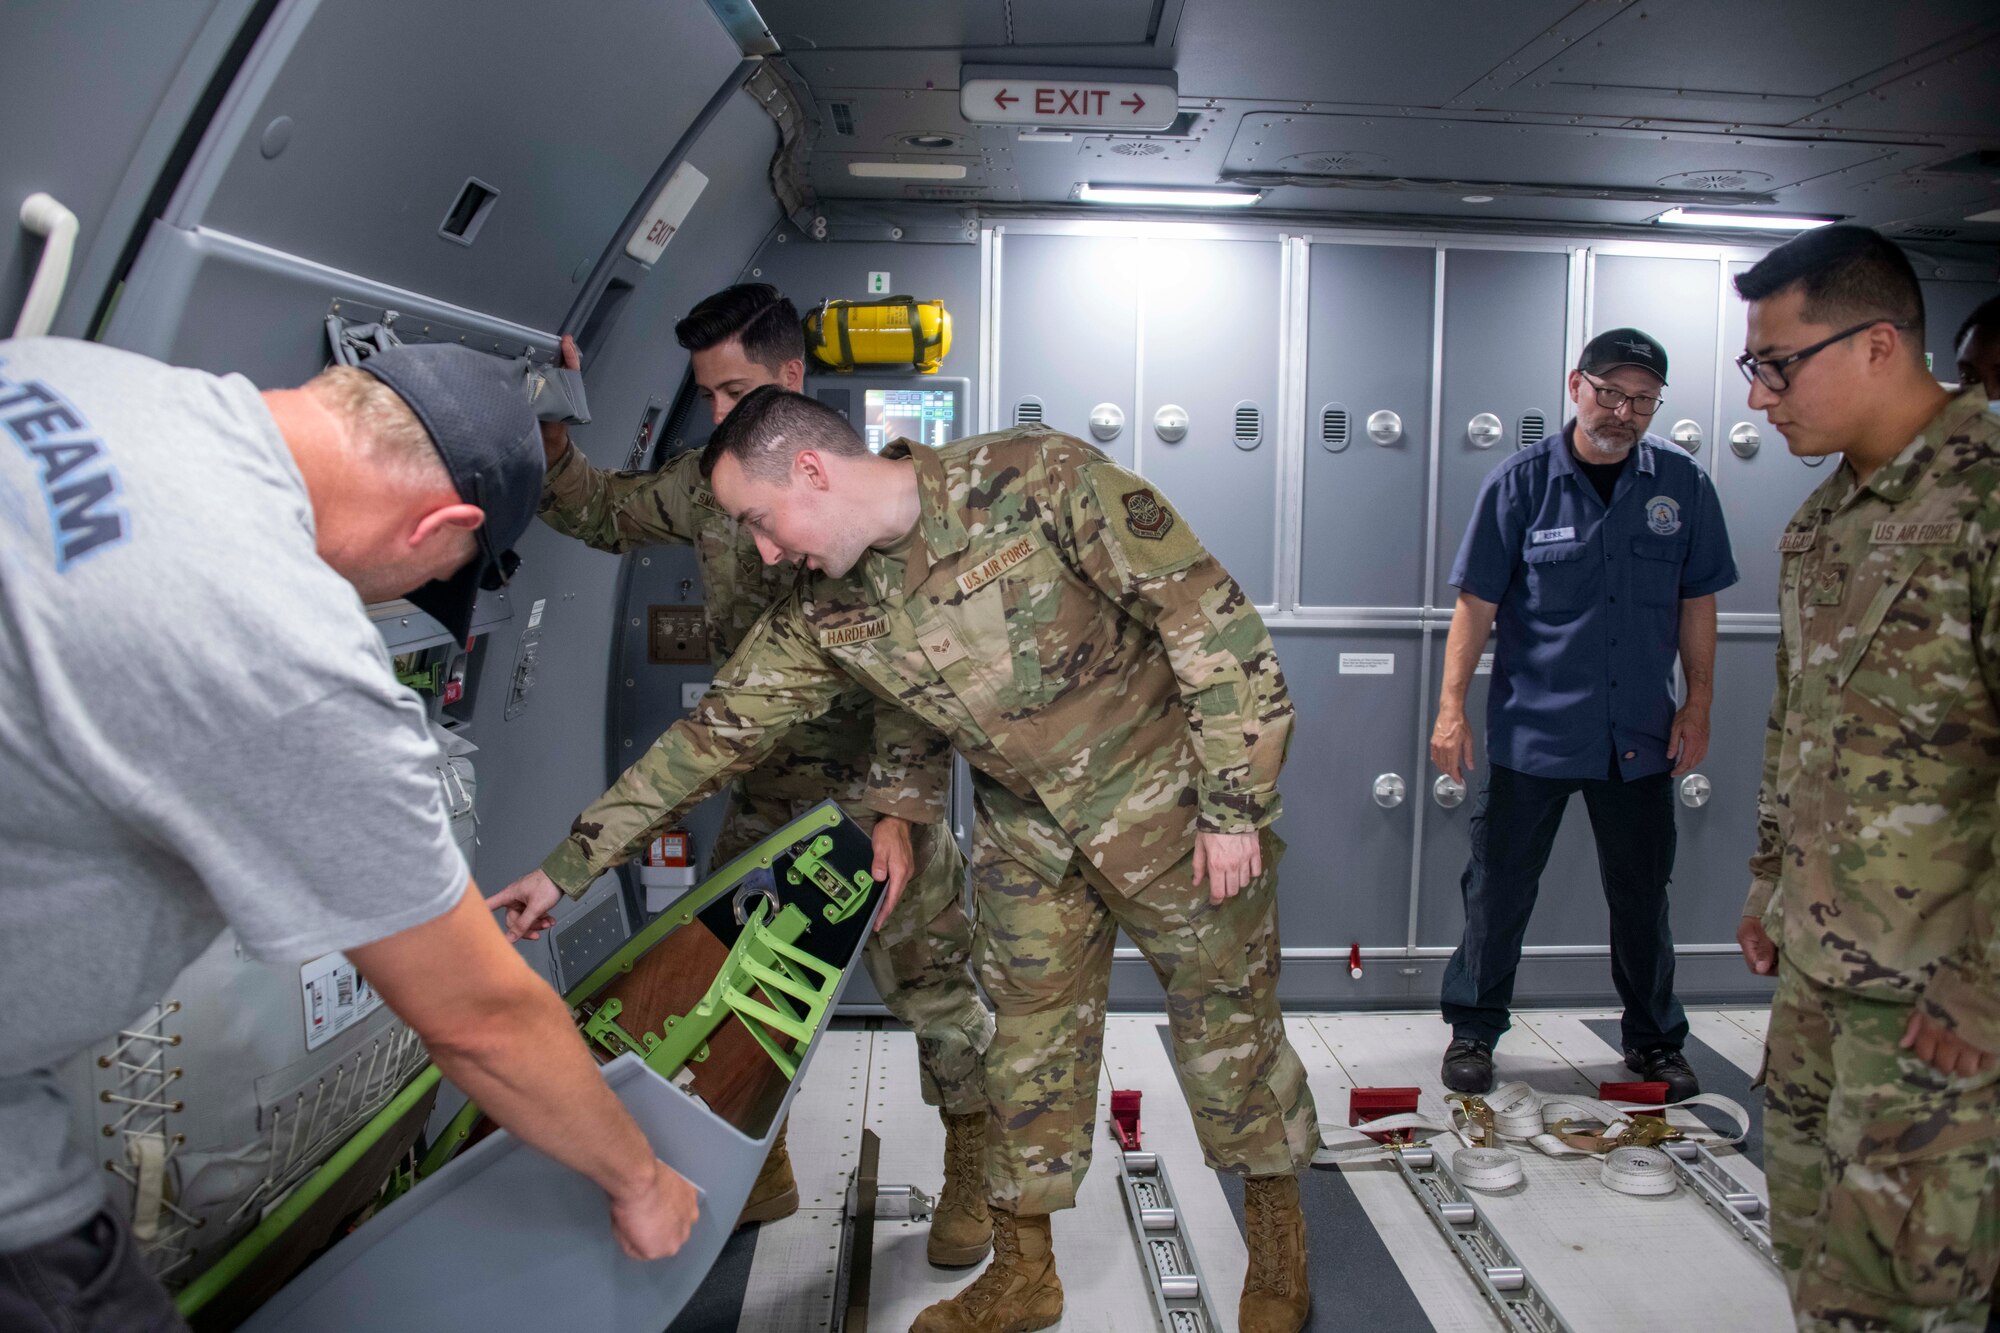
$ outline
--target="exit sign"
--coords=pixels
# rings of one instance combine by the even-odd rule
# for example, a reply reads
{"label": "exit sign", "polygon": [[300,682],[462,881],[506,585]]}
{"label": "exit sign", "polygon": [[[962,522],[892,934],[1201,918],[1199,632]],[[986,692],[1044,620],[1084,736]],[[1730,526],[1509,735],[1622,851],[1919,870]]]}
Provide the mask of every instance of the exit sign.
{"label": "exit sign", "polygon": [[961,70],[960,104],[962,117],[973,123],[1117,131],[1157,131],[1171,128],[1178,114],[1178,88],[1171,72],[1145,71],[1149,81],[1134,81],[1134,70],[1097,78],[1097,71],[969,66]]}

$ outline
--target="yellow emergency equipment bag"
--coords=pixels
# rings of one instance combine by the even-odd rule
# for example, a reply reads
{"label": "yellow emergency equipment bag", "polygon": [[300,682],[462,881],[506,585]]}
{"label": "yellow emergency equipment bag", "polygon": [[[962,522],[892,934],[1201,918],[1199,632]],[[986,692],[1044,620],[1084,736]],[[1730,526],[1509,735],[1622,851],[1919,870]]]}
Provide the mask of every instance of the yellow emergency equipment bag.
{"label": "yellow emergency equipment bag", "polygon": [[859,366],[908,365],[923,373],[936,373],[951,347],[952,318],[941,300],[918,301],[908,296],[892,296],[872,301],[827,300],[803,318],[805,341],[816,361],[839,372],[851,372]]}

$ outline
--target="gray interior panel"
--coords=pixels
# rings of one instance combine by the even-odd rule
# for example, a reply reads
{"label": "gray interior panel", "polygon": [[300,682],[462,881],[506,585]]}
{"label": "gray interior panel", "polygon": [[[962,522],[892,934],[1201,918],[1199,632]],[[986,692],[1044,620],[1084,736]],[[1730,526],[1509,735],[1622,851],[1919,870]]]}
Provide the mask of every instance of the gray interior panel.
{"label": "gray interior panel", "polygon": [[[1275,242],[1148,239],[1140,243],[1142,386],[1138,421],[1127,423],[1136,433],[1140,473],[1158,484],[1209,548],[1259,605],[1275,602],[1274,541],[1280,405],[1277,400],[1281,250]],[[1187,412],[1187,434],[1179,443],[1166,442],[1153,430],[1154,413],[1172,403]],[[1259,443],[1247,449],[1236,443],[1239,411],[1259,413]]]}
{"label": "gray interior panel", "polygon": [[[1424,601],[1421,544],[1427,518],[1436,251],[1430,246],[1312,245],[1304,451],[1305,516],[1300,577],[1301,605],[1331,607],[1419,607]],[[1401,419],[1401,434],[1386,445],[1371,438],[1366,423],[1378,411],[1392,411]]]}
{"label": "gray interior panel", "polygon": [[1645,428],[1658,436],[1671,437],[1673,426],[1684,419],[1696,423],[1701,439],[1691,451],[1697,462],[1712,474],[1719,435],[1714,421],[1717,380],[1718,263],[1714,260],[1604,254],[1593,258],[1591,336],[1616,327],[1637,327],[1654,337],[1667,349],[1670,382],[1662,392],[1663,404]]}
{"label": "gray interior panel", "polygon": [[1125,415],[1124,429],[1111,441],[1093,441],[1120,465],[1132,466],[1134,433],[1149,428],[1140,419],[1136,395],[1137,248],[1129,238],[1004,234],[1002,244],[998,424],[1013,425],[1023,401],[1038,403],[1042,421],[1056,429],[1088,439],[1090,411],[1100,403],[1113,404]]}
{"label": "gray interior panel", "polygon": [[[1425,775],[1412,767],[1415,722],[1423,689],[1421,630],[1280,630],[1274,637],[1298,714],[1281,787],[1286,811],[1277,828],[1288,845],[1279,879],[1283,941],[1287,948],[1401,947],[1405,943],[1416,812],[1425,790]],[[1390,808],[1377,803],[1373,791],[1377,778],[1391,773],[1404,779],[1405,799]],[[1388,658],[1390,672],[1374,674]]]}
{"label": "gray interior panel", "polygon": [[[1518,447],[1521,417],[1530,410],[1544,412],[1549,435],[1555,434],[1566,417],[1564,341],[1568,265],[1562,252],[1453,248],[1446,250],[1437,544],[1431,604],[1444,609],[1455,604],[1456,592],[1447,582],[1481,483]],[[1479,413],[1498,416],[1503,434],[1491,447],[1477,448],[1468,432],[1468,423]]]}
{"label": "gray interior panel", "polygon": [[173,5],[132,1],[88,6],[12,3],[5,10],[6,43],[0,54],[0,123],[9,127],[7,151],[0,159],[0,200],[6,211],[0,230],[0,329],[11,330],[43,251],[43,242],[17,225],[13,210],[32,193],[47,192],[78,216],[80,225],[72,276],[52,332],[82,337],[115,276],[117,261],[143,221],[142,212],[210,81],[225,63],[239,32],[261,8],[256,0],[191,0]]}
{"label": "gray interior panel", "polygon": [[[1837,463],[1822,459],[1815,466],[1790,454],[1782,437],[1761,413],[1748,409],[1748,386],[1734,366],[1727,364],[1718,432],[1722,438],[1711,464],[1741,580],[1717,596],[1721,612],[1776,615],[1779,562],[1776,550],[1777,537],[1794,511]],[[1731,293],[1721,309],[1723,361],[1729,363],[1745,344],[1746,306]],[[1761,438],[1752,456],[1741,458],[1728,442],[1728,434],[1740,423],[1749,423]],[[1750,266],[1737,261],[1728,267],[1732,278]]]}
{"label": "gray interior panel", "polygon": [[[500,0],[469,11],[380,0],[294,1],[274,19],[169,214],[180,227],[205,226],[539,328],[558,325],[580,280],[665,154],[739,60],[737,48],[701,0],[624,0],[582,7],[555,24],[530,0]],[[469,177],[499,192],[472,245],[457,244],[438,233]],[[609,49],[635,77],[580,77]],[[279,119],[290,120],[281,152],[270,153]],[[559,104],[540,94],[559,83]]]}

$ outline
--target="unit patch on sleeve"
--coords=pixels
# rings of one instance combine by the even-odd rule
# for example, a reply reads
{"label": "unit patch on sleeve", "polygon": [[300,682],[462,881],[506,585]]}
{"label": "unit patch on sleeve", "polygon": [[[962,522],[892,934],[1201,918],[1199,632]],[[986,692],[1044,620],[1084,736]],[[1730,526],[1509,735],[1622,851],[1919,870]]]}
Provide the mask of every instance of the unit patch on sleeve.
{"label": "unit patch on sleeve", "polygon": [[1126,526],[1136,536],[1147,540],[1162,541],[1175,524],[1174,514],[1160,504],[1150,489],[1141,489],[1123,494],[1122,500],[1126,513]]}
{"label": "unit patch on sleeve", "polygon": [[1034,534],[1027,534],[1015,540],[958,577],[956,581],[962,595],[969,595],[1034,554],[1041,546]]}
{"label": "unit patch on sleeve", "polygon": [[1918,522],[1883,521],[1875,523],[1871,530],[1871,543],[1875,545],[1920,545],[1953,544],[1960,540],[1963,524],[1961,520]]}

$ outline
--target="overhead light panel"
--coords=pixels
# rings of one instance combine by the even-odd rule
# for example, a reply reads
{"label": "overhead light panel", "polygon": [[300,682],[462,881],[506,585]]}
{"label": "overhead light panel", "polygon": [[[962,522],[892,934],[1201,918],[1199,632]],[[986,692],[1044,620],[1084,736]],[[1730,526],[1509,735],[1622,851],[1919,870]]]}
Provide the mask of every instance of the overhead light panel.
{"label": "overhead light panel", "polygon": [[1765,215],[1694,209],[1674,207],[1661,214],[1655,221],[1662,224],[1772,231],[1806,231],[1831,224],[1838,219],[1821,217]]}
{"label": "overhead light panel", "polygon": [[850,161],[847,165],[850,176],[862,178],[935,180],[962,180],[967,174],[967,167],[962,164],[927,162],[906,163],[889,161]]}
{"label": "overhead light panel", "polygon": [[1228,189],[1190,189],[1125,186],[1106,186],[1084,183],[1079,186],[1077,196],[1081,201],[1108,205],[1181,207],[1190,208],[1235,207],[1252,205],[1261,198],[1262,190]]}

